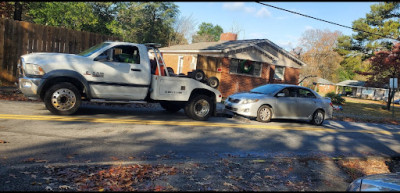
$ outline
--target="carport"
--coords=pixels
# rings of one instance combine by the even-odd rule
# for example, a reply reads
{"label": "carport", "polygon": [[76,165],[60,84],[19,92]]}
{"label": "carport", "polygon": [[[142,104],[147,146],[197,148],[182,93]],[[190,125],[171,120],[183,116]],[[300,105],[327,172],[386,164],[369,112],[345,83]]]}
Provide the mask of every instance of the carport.
{"label": "carport", "polygon": [[[348,95],[356,97],[361,97],[362,91],[363,87],[364,89],[365,81],[351,80],[346,80],[341,82],[340,82],[336,84],[336,93],[339,94],[343,94],[347,96]],[[351,93],[346,93],[345,89],[347,88],[345,87],[349,87],[353,90],[352,91]]]}
{"label": "carport", "polygon": [[[366,87],[364,87],[365,83],[365,81],[351,80],[346,80],[336,84],[337,88],[336,89],[336,93],[341,94],[343,94],[347,96],[361,98],[365,99],[380,100],[387,100],[388,94],[388,89],[384,88]],[[350,93],[346,93],[345,88],[349,86],[352,90],[352,92]],[[398,93],[396,93],[394,98],[398,97]]]}

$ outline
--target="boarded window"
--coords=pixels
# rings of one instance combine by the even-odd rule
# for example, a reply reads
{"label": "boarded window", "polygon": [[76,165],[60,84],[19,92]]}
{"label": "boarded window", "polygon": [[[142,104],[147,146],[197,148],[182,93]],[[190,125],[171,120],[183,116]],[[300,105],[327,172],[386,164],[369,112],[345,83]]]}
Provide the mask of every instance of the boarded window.
{"label": "boarded window", "polygon": [[249,60],[245,60],[232,58],[230,61],[230,73],[233,74],[249,75],[251,76],[260,77],[261,75],[261,68],[262,64],[260,62],[256,62]]}

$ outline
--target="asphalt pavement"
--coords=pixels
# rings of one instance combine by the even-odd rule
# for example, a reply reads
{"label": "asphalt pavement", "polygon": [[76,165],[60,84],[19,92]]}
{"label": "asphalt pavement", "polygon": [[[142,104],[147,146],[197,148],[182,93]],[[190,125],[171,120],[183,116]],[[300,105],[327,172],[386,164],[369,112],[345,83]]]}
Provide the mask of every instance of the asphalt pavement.
{"label": "asphalt pavement", "polygon": [[[222,103],[217,105],[218,117],[212,117],[206,122],[197,122],[187,118],[182,110],[175,114],[166,113],[158,104],[124,106],[118,105],[101,105],[85,104],[76,116],[55,116],[49,113],[42,103],[38,102],[0,100],[0,191],[136,191],[310,191],[343,191],[356,175],[367,175],[368,171],[351,169],[344,160],[353,160],[352,164],[367,162],[368,168],[376,168],[380,172],[392,172],[399,171],[398,160],[400,149],[400,128],[396,125],[361,123],[327,120],[321,128],[301,121],[279,120],[266,124],[238,117],[224,117]],[[122,175],[134,174],[122,182],[118,181]],[[127,182],[131,186],[121,186]]]}

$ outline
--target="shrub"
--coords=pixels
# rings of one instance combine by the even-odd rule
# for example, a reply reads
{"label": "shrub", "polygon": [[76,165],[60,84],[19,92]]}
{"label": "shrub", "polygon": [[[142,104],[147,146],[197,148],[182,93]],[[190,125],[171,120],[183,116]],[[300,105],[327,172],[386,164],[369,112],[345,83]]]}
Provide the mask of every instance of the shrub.
{"label": "shrub", "polygon": [[325,97],[327,97],[331,98],[332,103],[336,105],[340,105],[344,104],[345,100],[345,99],[341,97],[342,96],[334,93],[334,92],[330,92],[326,94]]}

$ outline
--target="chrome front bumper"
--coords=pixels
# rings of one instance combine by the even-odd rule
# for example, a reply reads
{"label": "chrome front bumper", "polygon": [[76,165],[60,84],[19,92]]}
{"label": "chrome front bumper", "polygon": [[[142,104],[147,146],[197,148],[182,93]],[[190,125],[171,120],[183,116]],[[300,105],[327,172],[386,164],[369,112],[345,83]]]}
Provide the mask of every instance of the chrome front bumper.
{"label": "chrome front bumper", "polygon": [[225,104],[225,109],[223,110],[230,112],[244,116],[249,117],[257,117],[257,112],[258,108],[260,105],[256,103],[242,104],[234,103],[228,102],[230,101],[225,101],[224,106]]}
{"label": "chrome front bumper", "polygon": [[19,89],[24,95],[30,99],[35,100],[39,99],[38,93],[37,92],[39,84],[40,84],[41,78],[35,78],[21,77],[23,78],[19,78]]}

